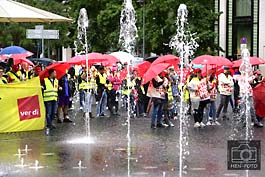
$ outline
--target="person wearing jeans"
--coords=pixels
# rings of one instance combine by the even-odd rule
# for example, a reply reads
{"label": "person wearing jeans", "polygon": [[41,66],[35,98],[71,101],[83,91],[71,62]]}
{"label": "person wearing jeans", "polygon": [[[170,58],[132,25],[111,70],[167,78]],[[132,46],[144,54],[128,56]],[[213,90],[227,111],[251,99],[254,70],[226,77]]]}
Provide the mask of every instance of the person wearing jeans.
{"label": "person wearing jeans", "polygon": [[229,70],[230,68],[226,66],[224,66],[224,72],[219,75],[218,78],[219,83],[218,86],[220,94],[220,102],[219,106],[217,110],[216,118],[218,119],[223,108],[223,119],[228,118],[226,114],[227,114],[227,108],[233,92],[234,82]]}
{"label": "person wearing jeans", "polygon": [[[161,128],[165,127],[163,123],[162,122],[163,106],[165,98],[165,90],[163,85],[165,77],[164,79],[163,74],[160,74],[160,75],[153,78],[149,85],[148,91],[147,92],[147,96],[151,98],[153,103],[153,110],[151,114],[151,128]],[[155,126],[155,122],[156,120],[157,124]]]}
{"label": "person wearing jeans", "polygon": [[209,81],[208,80],[209,85],[210,99],[209,108],[209,112],[207,118],[207,124],[205,125],[220,125],[220,124],[216,119],[216,103],[217,95],[217,91],[216,86],[217,88],[217,83],[215,77],[215,72],[214,72],[210,74]]}
{"label": "person wearing jeans", "polygon": [[105,116],[105,112],[107,104],[107,93],[106,89],[108,88],[107,81],[107,75],[106,77],[104,66],[100,65],[98,69],[98,74],[95,79],[96,81],[97,86],[96,103],[97,104],[96,109],[96,116],[99,117],[103,117]]}
{"label": "person wearing jeans", "polygon": [[105,114],[107,103],[107,93],[105,89],[102,93],[101,97],[97,104],[96,109],[96,111],[97,117],[101,116],[105,116]]}
{"label": "person wearing jeans", "polygon": [[154,128],[155,126],[156,121],[157,123],[157,127],[162,127],[162,123],[160,122],[162,122],[163,106],[163,99],[157,98],[153,97],[155,98],[152,98],[153,104],[153,110],[151,116],[151,128]]}
{"label": "person wearing jeans", "polygon": [[56,114],[57,110],[57,101],[53,100],[51,101],[45,101],[44,103],[46,112],[46,116],[47,128],[54,129],[55,127],[52,123],[53,119]]}
{"label": "person wearing jeans", "polygon": [[43,96],[44,104],[45,104],[46,116],[47,129],[52,129],[56,128],[52,123],[52,122],[57,110],[58,89],[58,81],[56,78],[56,72],[54,69],[50,69],[48,72],[49,74],[48,78],[45,78],[42,85]]}

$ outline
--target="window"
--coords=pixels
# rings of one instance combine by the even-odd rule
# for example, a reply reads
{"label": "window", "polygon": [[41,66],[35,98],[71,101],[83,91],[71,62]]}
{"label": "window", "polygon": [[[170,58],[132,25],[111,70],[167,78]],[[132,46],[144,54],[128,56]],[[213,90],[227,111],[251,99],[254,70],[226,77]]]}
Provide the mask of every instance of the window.
{"label": "window", "polygon": [[253,0],[236,0],[236,15],[234,15],[238,17],[247,16],[251,16],[251,9],[252,5],[251,1]]}

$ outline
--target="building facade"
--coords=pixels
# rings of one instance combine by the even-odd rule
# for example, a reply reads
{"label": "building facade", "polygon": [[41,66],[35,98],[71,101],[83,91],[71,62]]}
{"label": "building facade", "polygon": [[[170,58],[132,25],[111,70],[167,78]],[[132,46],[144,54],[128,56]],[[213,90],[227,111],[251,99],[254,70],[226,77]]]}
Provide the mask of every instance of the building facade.
{"label": "building facade", "polygon": [[247,48],[249,49],[251,56],[256,56],[261,58],[265,58],[265,11],[263,10],[265,7],[265,0],[215,0],[215,11],[221,13],[218,20],[215,25],[215,30],[218,36],[215,40],[224,51],[219,51],[219,55],[222,55],[228,58],[235,60],[240,57],[240,39],[244,37],[247,38]]}

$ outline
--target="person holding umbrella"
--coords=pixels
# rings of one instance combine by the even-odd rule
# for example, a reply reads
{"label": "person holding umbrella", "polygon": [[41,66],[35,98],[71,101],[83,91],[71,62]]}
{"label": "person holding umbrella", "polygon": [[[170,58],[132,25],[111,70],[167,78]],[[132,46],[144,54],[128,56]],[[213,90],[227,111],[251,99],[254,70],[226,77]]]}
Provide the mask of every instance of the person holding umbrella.
{"label": "person holding umbrella", "polygon": [[[163,123],[162,125],[162,121],[163,107],[165,99],[165,89],[163,86],[164,80],[162,73],[159,74],[159,75],[152,79],[149,85],[148,91],[147,92],[147,96],[151,98],[153,103],[153,110],[151,116],[151,128],[154,129],[157,127],[157,128],[161,128],[165,127]],[[155,125],[155,121],[157,121],[157,125]]]}

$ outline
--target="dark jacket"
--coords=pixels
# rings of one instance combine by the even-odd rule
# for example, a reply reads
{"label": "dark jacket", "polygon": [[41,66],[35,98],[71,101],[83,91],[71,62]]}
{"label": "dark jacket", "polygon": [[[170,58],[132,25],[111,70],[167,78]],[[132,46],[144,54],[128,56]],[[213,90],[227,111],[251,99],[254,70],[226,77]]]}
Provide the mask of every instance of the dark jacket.
{"label": "dark jacket", "polygon": [[[70,92],[71,90],[69,86],[69,81],[67,77],[67,75],[64,76],[60,79],[58,83],[59,87],[62,87],[62,90],[59,89],[58,94],[58,96],[66,96],[66,90],[68,89],[68,93],[67,94],[69,97],[71,93]],[[67,85],[65,83],[65,78],[67,81]],[[65,87],[67,86],[68,88]]]}

